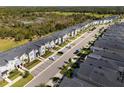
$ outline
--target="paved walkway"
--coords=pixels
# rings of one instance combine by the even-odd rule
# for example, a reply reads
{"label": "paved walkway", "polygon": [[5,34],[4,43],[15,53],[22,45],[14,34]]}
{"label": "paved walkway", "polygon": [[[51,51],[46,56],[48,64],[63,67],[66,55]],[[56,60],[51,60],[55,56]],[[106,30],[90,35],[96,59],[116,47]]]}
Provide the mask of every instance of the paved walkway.
{"label": "paved walkway", "polygon": [[10,83],[12,82],[13,81],[8,78],[5,78],[5,80],[9,83]]}
{"label": "paved walkway", "polygon": [[10,87],[11,86],[16,82],[22,78],[22,76],[20,76],[18,77],[11,82],[4,86],[5,87]]}

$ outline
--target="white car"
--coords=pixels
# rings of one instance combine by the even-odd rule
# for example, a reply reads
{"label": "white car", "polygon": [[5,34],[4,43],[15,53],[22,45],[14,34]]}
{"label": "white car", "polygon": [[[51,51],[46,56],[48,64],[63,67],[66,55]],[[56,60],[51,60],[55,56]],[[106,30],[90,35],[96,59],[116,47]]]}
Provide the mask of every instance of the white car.
{"label": "white car", "polygon": [[70,45],[66,46],[66,48],[71,49],[71,47],[73,46]]}
{"label": "white car", "polygon": [[50,57],[49,60],[55,61],[55,57]]}

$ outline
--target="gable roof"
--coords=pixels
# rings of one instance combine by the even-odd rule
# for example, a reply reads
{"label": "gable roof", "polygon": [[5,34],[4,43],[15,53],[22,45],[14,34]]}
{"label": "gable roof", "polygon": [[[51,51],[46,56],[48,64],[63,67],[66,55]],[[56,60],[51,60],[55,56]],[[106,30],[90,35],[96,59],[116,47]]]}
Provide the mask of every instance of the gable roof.
{"label": "gable roof", "polygon": [[38,49],[40,46],[45,44],[46,43],[51,42],[49,41],[54,40],[58,38],[59,37],[61,37],[68,33],[72,32],[73,31],[78,28],[80,28],[86,25],[91,23],[92,22],[94,21],[86,21],[88,22],[81,23],[74,26],[69,27],[60,31],[55,32],[53,33],[49,36],[47,36],[41,39],[27,43],[27,44],[14,48],[4,52],[0,53],[0,57],[1,59],[0,63],[3,63],[4,61],[4,59],[10,61],[8,60],[12,60],[16,57],[20,57],[22,54],[27,53],[28,54],[29,53],[34,49]]}

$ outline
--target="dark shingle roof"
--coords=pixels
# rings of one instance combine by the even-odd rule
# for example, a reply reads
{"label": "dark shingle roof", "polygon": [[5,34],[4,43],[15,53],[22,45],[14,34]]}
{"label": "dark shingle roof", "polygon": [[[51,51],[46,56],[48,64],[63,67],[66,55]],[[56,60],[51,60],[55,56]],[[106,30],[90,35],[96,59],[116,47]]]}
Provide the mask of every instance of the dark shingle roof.
{"label": "dark shingle roof", "polygon": [[[77,28],[80,28],[84,26],[89,23],[93,22],[94,21],[89,21],[87,22],[78,24],[74,26],[72,26],[63,30],[59,31],[54,33],[49,36],[46,37],[42,39],[40,39],[36,41],[31,42],[22,46],[11,49],[5,52],[0,53],[0,57],[1,59],[0,63],[4,64],[2,63],[4,63],[4,59],[7,60],[11,60],[15,58],[16,57],[20,57],[22,54],[27,53],[28,54],[31,50],[36,49],[38,49],[38,47],[45,44],[46,43],[52,41],[50,40],[55,40],[56,38],[61,37],[64,35],[73,31]],[[107,18],[109,19],[113,18],[112,19],[116,17],[109,17]]]}
{"label": "dark shingle roof", "polygon": [[[102,37],[98,39],[99,40],[95,42],[94,46],[97,47],[92,54],[88,55],[84,63],[81,63],[80,68],[76,71],[75,72],[76,83],[78,83],[83,85],[85,83],[81,82],[82,81],[84,81],[95,86],[115,87],[120,87],[124,86],[124,80],[123,82],[124,76],[123,78],[124,68],[124,49],[124,43],[123,39],[124,33],[123,35],[124,29],[123,31],[124,25],[124,23],[119,24],[121,25],[117,24],[114,26],[109,27],[109,30],[107,30],[106,34]],[[70,80],[67,79],[63,81],[62,86],[74,86],[75,82],[71,80],[74,80],[74,78]],[[101,49],[96,49],[98,48],[103,48]],[[96,57],[100,56],[99,57],[99,58]],[[80,83],[78,81],[80,80]],[[95,57],[92,56],[94,55]],[[71,84],[68,84],[69,83]]]}
{"label": "dark shingle roof", "polygon": [[8,62],[4,61],[6,60],[0,59],[0,67],[4,66],[8,64]]}
{"label": "dark shingle roof", "polygon": [[81,27],[85,25],[84,23],[80,23],[82,24],[78,24],[74,26],[70,27],[60,31],[53,33],[50,35],[36,41],[30,42],[24,45],[11,49],[7,51],[3,52],[0,53],[0,57],[1,59],[0,64],[4,64],[4,62],[5,64],[4,59],[7,60],[12,60],[16,57],[20,57],[22,54],[27,53],[28,54],[31,50],[36,49],[42,45],[44,45],[44,44],[56,39],[56,38],[64,36],[66,33],[70,33],[71,32],[75,29]]}
{"label": "dark shingle roof", "polygon": [[80,66],[80,68],[77,72],[77,77],[82,80],[88,80],[86,81],[95,84],[93,85],[100,86],[104,86],[108,87],[106,86],[110,87],[114,86],[112,87],[117,86],[123,86],[123,84],[118,81],[117,78],[119,75],[118,71],[109,69],[104,67],[101,67],[101,68],[91,65],[90,65],[87,63],[82,63]]}
{"label": "dark shingle roof", "polygon": [[75,81],[72,79],[66,78],[68,77],[64,77],[62,81],[59,86],[60,87],[81,87],[82,85],[76,81]]}

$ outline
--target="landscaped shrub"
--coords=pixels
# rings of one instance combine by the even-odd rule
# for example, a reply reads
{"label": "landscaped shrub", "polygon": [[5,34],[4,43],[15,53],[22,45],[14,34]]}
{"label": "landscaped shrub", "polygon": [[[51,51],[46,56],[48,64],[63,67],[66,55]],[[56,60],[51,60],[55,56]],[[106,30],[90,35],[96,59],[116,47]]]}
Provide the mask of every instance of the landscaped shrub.
{"label": "landscaped shrub", "polygon": [[64,66],[62,67],[60,72],[61,74],[65,74],[67,70],[67,66],[62,65]]}
{"label": "landscaped shrub", "polygon": [[79,68],[79,64],[78,63],[74,63],[73,65],[72,63],[72,68]]}
{"label": "landscaped shrub", "polygon": [[26,78],[29,74],[29,72],[27,71],[25,71],[24,75],[21,77]]}
{"label": "landscaped shrub", "polygon": [[55,77],[51,78],[54,83],[56,83],[61,79],[58,77]]}
{"label": "landscaped shrub", "polygon": [[73,74],[73,70],[72,69],[68,69],[70,70],[66,71],[65,76],[69,78],[72,78]]}

